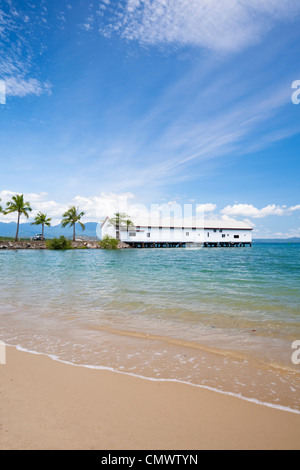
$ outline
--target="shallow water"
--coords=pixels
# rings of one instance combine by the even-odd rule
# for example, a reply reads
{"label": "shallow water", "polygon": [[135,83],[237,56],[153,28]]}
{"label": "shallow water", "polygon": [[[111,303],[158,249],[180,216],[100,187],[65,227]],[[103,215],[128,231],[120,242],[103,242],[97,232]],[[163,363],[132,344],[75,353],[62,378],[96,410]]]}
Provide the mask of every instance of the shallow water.
{"label": "shallow water", "polygon": [[112,251],[81,250],[64,252],[38,251],[0,252],[0,338],[8,344],[51,355],[60,360],[93,367],[107,367],[119,371],[156,379],[171,379],[208,387],[279,406],[300,410],[300,366],[292,363],[292,342],[300,339],[300,244],[254,244],[253,248],[211,249],[156,249]]}

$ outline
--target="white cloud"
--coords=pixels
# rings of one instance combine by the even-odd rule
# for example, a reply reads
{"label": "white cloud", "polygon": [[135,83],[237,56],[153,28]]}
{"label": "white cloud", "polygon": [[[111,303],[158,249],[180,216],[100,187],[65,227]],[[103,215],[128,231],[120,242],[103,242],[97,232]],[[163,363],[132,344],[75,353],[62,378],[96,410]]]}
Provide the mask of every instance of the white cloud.
{"label": "white cloud", "polygon": [[234,204],[236,205],[226,207],[220,212],[227,216],[237,217],[238,216],[257,218],[261,218],[266,217],[273,215],[279,216],[290,215],[296,210],[300,210],[300,205],[288,208],[286,205],[280,206],[273,204],[267,206],[261,209],[259,209],[254,206],[250,204]]}
{"label": "white cloud", "polygon": [[[25,202],[29,202],[33,210],[30,214],[30,220],[34,219],[38,212],[46,213],[49,217],[53,219],[53,224],[59,224],[63,213],[68,209],[68,205],[59,203],[48,199],[48,194],[44,192],[40,193],[24,193],[24,198]],[[11,200],[13,196],[17,194],[22,194],[19,192],[15,192],[8,190],[4,190],[0,192],[1,205],[5,210],[6,203]],[[2,214],[0,214],[0,222],[16,222],[16,215],[13,213],[5,216]],[[25,218],[20,221],[26,222],[27,220]]]}
{"label": "white cloud", "polygon": [[84,211],[86,220],[97,222],[102,218],[106,216],[112,216],[116,212],[127,212],[131,201],[134,199],[134,195],[131,193],[115,194],[117,193],[102,193],[98,196],[88,197],[76,196],[73,200],[73,204],[80,207],[80,209]]}
{"label": "white cloud", "polygon": [[125,7],[120,1],[115,17],[112,21],[111,32],[117,30],[122,37],[128,40],[136,40],[144,44],[174,44],[198,46],[215,50],[231,51],[241,49],[260,40],[263,35],[273,26],[275,20],[292,19],[299,13],[300,8],[298,0],[287,0],[283,2],[276,0],[255,0],[250,2],[246,0],[148,0],[127,0]]}
{"label": "white cloud", "polygon": [[250,226],[254,228],[256,227],[256,224],[251,220],[247,218],[242,220]]}
{"label": "white cloud", "polygon": [[299,228],[291,229],[286,232],[278,232],[274,233],[274,238],[280,238],[284,239],[293,238],[299,238],[300,236],[300,226]]}
{"label": "white cloud", "polygon": [[198,204],[196,210],[199,214],[199,212],[205,212],[203,213],[210,212],[214,212],[217,207],[216,205],[211,203],[206,203],[208,204]]}
{"label": "white cloud", "polygon": [[[30,220],[34,219],[38,212],[46,213],[52,220],[52,225],[58,225],[61,221],[63,213],[71,206],[79,207],[85,214],[84,218],[86,222],[99,222],[103,217],[112,215],[116,212],[126,212],[129,210],[130,202],[134,199],[134,195],[130,193],[117,194],[113,193],[102,193],[98,196],[89,197],[76,196],[68,203],[62,203],[51,200],[46,192],[40,193],[24,193],[24,200],[29,202],[33,210],[30,215]],[[4,190],[0,192],[1,205],[5,210],[6,203],[12,199],[15,194],[20,194],[20,192],[15,192],[8,190]],[[10,214],[6,216],[0,213],[0,222],[15,222],[16,218],[15,214]],[[23,222],[27,221],[24,218]]]}
{"label": "white cloud", "polygon": [[[29,201],[33,209],[28,220],[22,217],[21,222],[32,222],[39,211],[46,213],[48,217],[52,218],[52,225],[59,225],[63,214],[69,207],[74,205],[86,214],[83,219],[83,223],[92,222],[100,223],[107,216],[111,216],[117,212],[126,212],[132,220],[147,220],[150,216],[154,220],[166,219],[170,216],[172,221],[184,220],[186,224],[202,221],[205,213],[210,213],[209,220],[220,220],[232,221],[240,218],[249,225],[255,228],[256,238],[287,238],[300,235],[299,229],[291,229],[285,233],[274,233],[261,225],[257,227],[249,218],[257,219],[273,215],[292,215],[296,210],[300,210],[300,205],[288,207],[284,205],[280,206],[273,204],[260,209],[248,204],[237,204],[226,207],[219,212],[212,213],[217,207],[214,203],[181,205],[174,200],[164,204],[152,204],[150,208],[143,204],[136,202],[135,194],[129,193],[107,193],[103,192],[96,196],[86,197],[78,195],[69,201],[63,203],[52,200],[46,192],[39,193],[24,193],[24,201]],[[22,193],[4,189],[0,194],[0,205],[5,209],[6,203],[16,194]],[[10,214],[6,216],[0,213],[0,222],[16,222],[16,214]],[[196,207],[196,214],[192,213]]]}

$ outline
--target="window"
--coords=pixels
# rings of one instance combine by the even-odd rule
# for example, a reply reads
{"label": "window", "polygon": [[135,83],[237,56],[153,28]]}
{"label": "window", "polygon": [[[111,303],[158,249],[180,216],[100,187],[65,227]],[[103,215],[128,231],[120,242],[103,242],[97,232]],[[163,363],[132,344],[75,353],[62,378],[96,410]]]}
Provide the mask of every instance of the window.
{"label": "window", "polygon": [[224,231],[221,229],[218,231],[221,233]]}
{"label": "window", "polygon": [[136,236],[136,232],[129,232],[129,236],[131,237],[135,237]]}
{"label": "window", "polygon": [[238,235],[234,235],[234,236],[235,239],[239,239],[241,237]]}
{"label": "window", "polygon": [[210,235],[209,231],[207,234],[207,237],[211,236]]}
{"label": "window", "polygon": [[189,232],[186,232],[186,236],[189,236]]}
{"label": "window", "polygon": [[222,234],[222,238],[225,238],[226,235],[224,234]]}
{"label": "window", "polygon": [[218,231],[215,229],[212,231],[215,233]]}
{"label": "window", "polygon": [[147,237],[150,238],[151,234],[149,233],[147,233]]}

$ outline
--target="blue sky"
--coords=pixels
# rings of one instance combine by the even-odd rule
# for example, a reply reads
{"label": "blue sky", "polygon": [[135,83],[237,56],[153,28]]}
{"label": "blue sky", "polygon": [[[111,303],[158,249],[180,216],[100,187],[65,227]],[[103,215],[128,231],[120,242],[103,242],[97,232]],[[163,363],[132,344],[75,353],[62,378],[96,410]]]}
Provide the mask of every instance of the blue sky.
{"label": "blue sky", "polygon": [[[255,229],[255,236],[262,238],[300,236],[299,158],[300,140],[300,106],[292,103],[293,82],[300,79],[300,3],[295,0],[223,0],[117,0],[21,1],[0,0],[0,79],[6,83],[6,104],[0,104],[0,160],[0,196],[3,206],[13,193],[24,193],[37,213],[41,208],[58,222],[64,209],[74,203],[86,212],[86,221],[95,221],[119,208],[119,201],[129,201],[129,211],[135,212],[138,204],[151,208],[151,204],[203,204],[209,218],[233,218],[250,221]],[[2,215],[0,221],[13,220]]]}

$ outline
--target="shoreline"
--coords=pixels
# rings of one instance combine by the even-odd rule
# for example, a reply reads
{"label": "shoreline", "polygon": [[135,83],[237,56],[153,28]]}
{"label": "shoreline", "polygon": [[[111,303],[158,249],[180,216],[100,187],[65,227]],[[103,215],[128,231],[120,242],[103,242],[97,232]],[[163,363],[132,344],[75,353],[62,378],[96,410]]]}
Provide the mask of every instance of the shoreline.
{"label": "shoreline", "polygon": [[[242,393],[219,389],[214,386],[191,382],[186,380],[177,378],[157,377],[153,375],[143,375],[142,373],[134,372],[127,370],[118,369],[108,365],[95,365],[88,363],[78,363],[65,359],[60,358],[54,354],[27,349],[19,345],[6,344],[6,346],[20,352],[50,359],[50,360],[70,367],[81,368],[102,372],[102,371],[117,374],[155,383],[170,383],[179,384],[211,392],[225,396],[231,397],[235,399],[265,407],[290,413],[295,414],[300,416],[300,410],[289,405],[279,404],[266,401],[253,396],[242,395]],[[221,356],[225,355],[226,351],[222,352],[220,349],[216,354]],[[211,348],[206,348],[204,345],[202,350],[211,352]],[[216,350],[212,353],[215,354]]]}
{"label": "shoreline", "polygon": [[[15,251],[24,250],[41,251],[45,250],[50,251],[46,244],[46,241],[40,241],[26,240],[14,241],[0,240],[0,251]],[[83,250],[81,249],[94,250],[105,250],[100,245],[100,240],[97,241],[93,240],[71,241],[72,249]],[[119,242],[118,250],[122,250],[132,248],[124,242]]]}
{"label": "shoreline", "polygon": [[84,367],[77,367],[56,361],[47,356],[18,350],[14,347],[7,346],[7,364],[0,366],[1,402],[0,449],[84,449],[117,450],[241,449],[300,449],[300,418],[299,414],[265,406],[210,390],[178,382],[154,381],[121,373]]}

